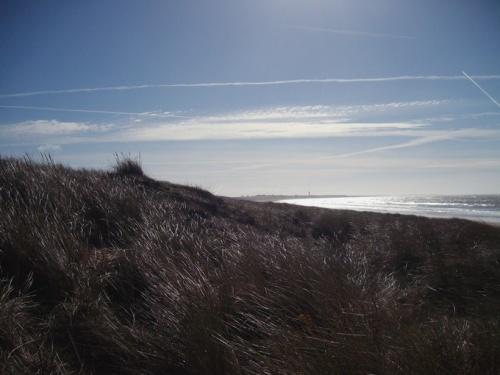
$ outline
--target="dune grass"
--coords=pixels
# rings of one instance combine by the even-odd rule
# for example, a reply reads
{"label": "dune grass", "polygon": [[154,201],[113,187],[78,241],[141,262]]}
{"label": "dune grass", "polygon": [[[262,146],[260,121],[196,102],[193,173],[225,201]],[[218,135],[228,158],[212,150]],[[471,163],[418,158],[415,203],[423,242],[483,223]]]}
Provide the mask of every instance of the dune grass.
{"label": "dune grass", "polygon": [[447,220],[307,208],[281,204],[263,204],[218,197],[200,189],[155,181],[145,176],[137,160],[120,160],[112,171],[73,170],[47,160],[39,164],[27,159],[1,158],[0,171],[0,374],[496,374],[500,372],[500,229],[463,220]]}

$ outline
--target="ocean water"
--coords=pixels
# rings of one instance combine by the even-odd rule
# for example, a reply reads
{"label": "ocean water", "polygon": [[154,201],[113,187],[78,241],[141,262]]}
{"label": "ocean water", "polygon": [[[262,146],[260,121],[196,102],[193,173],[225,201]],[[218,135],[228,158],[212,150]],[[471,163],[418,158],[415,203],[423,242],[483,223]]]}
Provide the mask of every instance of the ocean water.
{"label": "ocean water", "polygon": [[326,208],[389,213],[411,214],[430,217],[453,218],[462,218],[471,220],[500,224],[500,195],[471,195],[455,196],[433,195],[416,195],[414,196],[366,196],[290,199],[279,201],[287,203],[306,206],[313,206]]}

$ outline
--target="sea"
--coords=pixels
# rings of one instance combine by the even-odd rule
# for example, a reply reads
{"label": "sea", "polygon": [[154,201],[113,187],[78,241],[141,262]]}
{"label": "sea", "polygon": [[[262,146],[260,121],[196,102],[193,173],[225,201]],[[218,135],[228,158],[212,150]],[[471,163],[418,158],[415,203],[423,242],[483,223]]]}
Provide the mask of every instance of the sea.
{"label": "sea", "polygon": [[408,195],[403,196],[379,196],[317,197],[279,200],[281,202],[305,206],[311,206],[335,209],[340,209],[377,212],[407,214],[431,217],[446,218],[460,218],[489,223],[500,224],[500,195]]}

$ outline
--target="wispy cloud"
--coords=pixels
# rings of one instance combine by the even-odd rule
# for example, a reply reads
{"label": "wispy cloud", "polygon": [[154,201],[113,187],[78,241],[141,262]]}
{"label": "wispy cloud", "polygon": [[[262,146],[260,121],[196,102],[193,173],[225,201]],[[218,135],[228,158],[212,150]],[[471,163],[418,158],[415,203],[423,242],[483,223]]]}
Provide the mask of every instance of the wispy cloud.
{"label": "wispy cloud", "polygon": [[377,38],[397,39],[408,40],[413,40],[416,38],[411,36],[401,35],[382,33],[363,31],[355,30],[339,29],[329,28],[316,27],[304,26],[294,27],[293,28],[306,31],[319,32],[323,32],[342,35],[346,35],[362,37]]}
{"label": "wispy cloud", "polygon": [[450,114],[446,114],[438,116],[420,118],[412,120],[409,122],[426,123],[431,123],[448,122],[466,120],[474,120],[479,119],[485,117],[493,117],[500,116],[500,112],[480,112],[476,113],[455,114],[457,113]]}
{"label": "wispy cloud", "polygon": [[304,106],[276,107],[212,115],[199,116],[183,119],[150,120],[139,125],[130,120],[109,124],[99,124],[46,120],[30,121],[0,126],[0,138],[5,142],[13,143],[21,141],[33,144],[56,144],[60,145],[76,143],[117,142],[183,141],[216,140],[238,140],[320,138],[343,138],[366,137],[381,139],[385,143],[392,139],[404,137],[407,141],[336,155],[329,155],[335,158],[346,158],[390,150],[408,148],[441,141],[460,138],[469,139],[500,139],[500,129],[437,129],[424,122],[400,121],[382,121],[388,117],[382,116],[380,121],[362,121],[363,115],[372,118],[380,111],[392,116],[397,113],[406,113],[408,108],[421,110],[449,103],[445,100],[401,102],[366,105],[338,106]]}
{"label": "wispy cloud", "polygon": [[[356,120],[357,116],[390,111],[394,112],[408,108],[437,106],[447,101],[416,101],[412,102],[391,103],[368,105],[336,106],[304,106],[276,107],[211,115],[200,115],[189,118],[160,120],[153,118],[146,122],[138,124],[133,121],[125,120],[111,124],[98,124],[79,122],[63,122],[55,120],[35,120],[0,126],[0,134],[4,140],[13,139],[26,141],[30,139],[38,143],[89,142],[117,141],[124,142],[170,140],[174,141],[191,140],[257,139],[336,137],[351,134],[370,133],[416,129],[426,126],[422,123],[390,122],[385,121],[367,122]],[[65,139],[54,140],[54,137],[61,137]],[[49,139],[45,141],[41,140],[44,136]]]}
{"label": "wispy cloud", "polygon": [[467,73],[463,72],[462,72],[464,76],[468,79],[488,97],[496,106],[500,108],[500,103],[494,98],[484,89],[470,76]]}
{"label": "wispy cloud", "polygon": [[418,123],[378,121],[361,121],[357,118],[364,115],[389,112],[394,113],[411,108],[420,108],[437,106],[449,102],[445,100],[398,102],[366,105],[334,106],[319,105],[311,106],[274,107],[263,109],[194,117],[190,119],[166,123],[159,122],[142,125],[141,127],[130,127],[115,137],[126,141],[135,140],[143,141],[156,140],[196,140],[251,139],[306,138],[335,137],[364,134],[380,135],[396,131],[419,129],[427,125],[423,123]]}
{"label": "wispy cloud", "polygon": [[[460,75],[407,75],[403,76],[376,77],[366,78],[331,78],[309,79],[276,80],[272,81],[246,81],[224,82],[190,83],[164,84],[122,85],[123,86],[109,86],[89,88],[58,89],[52,90],[46,90],[1,94],[0,98],[27,97],[31,96],[64,94],[83,93],[89,93],[107,91],[123,91],[159,88],[171,89],[174,88],[200,88],[223,87],[242,87],[265,86],[287,85],[302,84],[329,84],[368,83],[377,83],[399,81],[449,81],[466,80],[467,77]],[[471,77],[477,80],[496,80],[500,79],[500,75],[476,75]]]}
{"label": "wispy cloud", "polygon": [[380,131],[395,129],[413,129],[418,128],[419,124],[395,123],[318,123],[286,122],[267,122],[250,123],[236,122],[221,124],[200,120],[196,121],[174,124],[160,124],[138,128],[131,128],[111,138],[120,141],[148,141],[171,140],[175,141],[198,140],[263,139],[302,138],[317,138],[353,135],[368,131],[372,133]]}
{"label": "wispy cloud", "polygon": [[359,115],[367,114],[374,115],[379,113],[394,112],[407,109],[418,108],[434,107],[446,104],[450,102],[449,100],[429,100],[427,101],[393,102],[385,103],[335,106],[327,105],[293,106],[284,106],[222,114],[211,116],[206,116],[192,117],[192,121],[212,122],[218,124],[230,122],[235,122],[239,123],[248,122],[279,122],[283,121],[300,122],[313,122],[315,123],[351,121]]}

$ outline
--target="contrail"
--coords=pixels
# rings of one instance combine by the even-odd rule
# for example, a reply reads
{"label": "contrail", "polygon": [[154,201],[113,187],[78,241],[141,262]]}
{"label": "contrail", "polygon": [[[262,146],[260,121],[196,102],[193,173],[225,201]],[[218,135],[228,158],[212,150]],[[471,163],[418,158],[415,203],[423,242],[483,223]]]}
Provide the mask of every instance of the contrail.
{"label": "contrail", "polygon": [[336,155],[337,158],[344,158],[366,154],[371,153],[389,150],[405,148],[409,147],[413,147],[426,144],[450,139],[450,136],[433,136],[429,137],[416,138],[417,139],[402,143],[385,146],[363,150],[344,154]]}
{"label": "contrail", "polygon": [[464,76],[468,79],[478,88],[497,106],[500,107],[500,103],[495,99],[484,89],[471,77],[466,73],[464,72],[462,72]]}
{"label": "contrail", "polygon": [[409,40],[414,40],[415,38],[410,36],[390,34],[380,33],[361,31],[341,29],[336,29],[316,27],[302,26],[294,27],[294,29],[309,31],[327,32],[330,33],[348,35],[369,37],[376,38],[400,39]]}
{"label": "contrail", "polygon": [[343,158],[377,152],[389,150],[405,148],[418,146],[431,143],[449,140],[453,140],[462,137],[473,137],[478,134],[477,129],[471,128],[473,129],[463,129],[432,135],[425,136],[401,143],[358,151],[337,155],[333,157],[339,158]]}
{"label": "contrail", "polygon": [[64,108],[47,107],[27,106],[10,106],[0,105],[0,109],[20,109],[42,111],[68,112],[88,113],[103,114],[119,115],[142,116],[150,117],[173,118],[185,118],[185,116],[175,115],[166,113],[162,113],[134,112],[113,111],[99,110],[76,109]]}
{"label": "contrail", "polygon": [[[201,88],[224,87],[242,87],[305,84],[354,83],[373,83],[399,81],[446,81],[463,80],[468,79],[462,75],[438,76],[439,75],[415,76],[405,75],[407,76],[378,77],[372,78],[352,78],[348,79],[336,78],[312,79],[279,80],[271,81],[248,81],[226,82],[188,83],[166,84],[151,84],[101,87],[47,90],[6,94],[0,95],[0,98],[6,98],[61,94],[82,93],[86,93],[108,91],[122,91],[161,88]],[[472,77],[478,80],[496,80],[500,79],[500,75],[478,75]]]}

